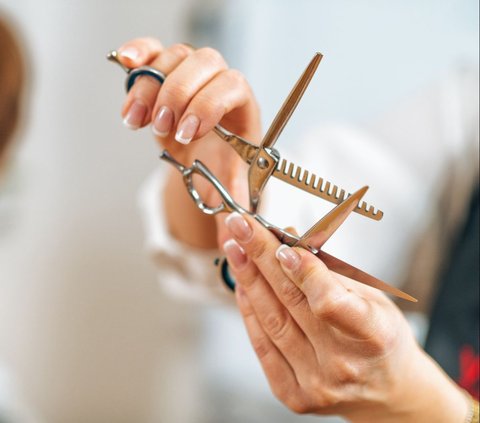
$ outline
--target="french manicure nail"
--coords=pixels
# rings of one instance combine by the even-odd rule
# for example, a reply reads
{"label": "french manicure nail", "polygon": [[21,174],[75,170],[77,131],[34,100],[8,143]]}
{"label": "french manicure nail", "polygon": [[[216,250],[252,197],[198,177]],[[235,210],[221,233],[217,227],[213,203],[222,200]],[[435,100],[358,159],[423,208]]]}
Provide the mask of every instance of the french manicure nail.
{"label": "french manicure nail", "polygon": [[200,121],[198,117],[192,114],[190,114],[181,122],[179,126],[175,136],[175,140],[183,144],[188,144],[192,140],[198,129],[200,125]]}
{"label": "french manicure nail", "polygon": [[124,125],[133,130],[137,129],[141,127],[145,118],[147,112],[147,108],[145,104],[137,100],[135,100],[131,105],[123,121]]}
{"label": "french manicure nail", "polygon": [[296,268],[300,262],[300,258],[297,252],[293,249],[285,244],[281,244],[276,251],[275,255],[282,265],[286,267],[287,269],[292,270]]}
{"label": "french manicure nail", "polygon": [[121,47],[118,51],[119,55],[132,61],[137,61],[138,57],[139,59],[140,54],[139,50],[133,47],[127,47],[123,49]]}
{"label": "french manicure nail", "polygon": [[247,262],[247,258],[244,251],[238,243],[233,239],[229,239],[224,243],[223,248],[226,255],[228,261],[231,266],[235,268],[239,268],[243,266]]}
{"label": "french manicure nail", "polygon": [[152,130],[154,134],[164,139],[170,132],[172,127],[173,121],[173,113],[167,106],[162,106],[159,111],[155,118],[152,126]]}
{"label": "french manicure nail", "polygon": [[229,214],[225,220],[225,222],[228,228],[237,239],[244,242],[249,241],[253,234],[253,231],[249,224],[239,212],[233,212]]}

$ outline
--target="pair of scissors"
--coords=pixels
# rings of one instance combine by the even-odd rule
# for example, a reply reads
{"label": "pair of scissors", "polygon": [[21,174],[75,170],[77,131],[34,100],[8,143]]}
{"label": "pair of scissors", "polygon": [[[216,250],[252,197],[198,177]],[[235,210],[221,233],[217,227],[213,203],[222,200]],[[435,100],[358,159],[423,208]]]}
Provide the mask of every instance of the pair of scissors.
{"label": "pair of scissors", "polygon": [[[263,226],[272,232],[281,242],[293,247],[297,246],[305,248],[317,256],[333,271],[406,300],[416,302],[417,300],[404,292],[323,251],[322,247],[349,215],[353,211],[379,221],[384,213],[360,202],[369,187],[364,187],[353,194],[349,194],[329,182],[319,178],[307,171],[302,172],[301,168],[284,160],[280,164],[280,155],[273,147],[304,93],[322,57],[318,52],[310,62],[285,101],[259,146],[252,143],[230,132],[218,125],[213,129],[221,139],[229,143],[244,161],[250,165],[248,176],[251,209],[247,210],[237,204],[226,189],[201,161],[195,160],[191,167],[187,167],[177,161],[165,149],[160,157],[175,167],[181,173],[188,192],[200,210],[204,213],[211,215],[223,212],[236,212],[249,214]],[[270,223],[257,213],[262,192],[268,180],[272,175],[294,186],[336,204],[335,208],[315,224],[301,238]],[[108,59],[117,63],[127,72],[126,87],[128,93],[138,77],[145,75],[155,78],[161,85],[167,77],[157,69],[147,66],[131,69],[121,65],[115,50],[106,55]],[[215,206],[207,205],[193,185],[193,174],[201,175],[212,184],[221,197],[221,202]],[[227,262],[224,258],[218,261],[224,280],[230,288],[234,289],[234,283],[229,275]]]}
{"label": "pair of scissors", "polygon": [[[219,125],[214,126],[214,131],[221,139],[229,144],[249,167],[248,178],[250,205],[250,210],[256,212],[260,203],[261,195],[268,179],[272,176],[311,194],[338,205],[348,197],[349,193],[328,181],[280,157],[279,152],[273,147],[302,97],[318,66],[323,56],[319,53],[316,53],[290,93],[276,116],[259,146],[227,130]],[[149,66],[143,66],[131,69],[126,67],[120,62],[116,51],[112,51],[107,55],[107,59],[116,63],[127,73],[125,86],[127,93],[132,87],[139,76],[150,76],[162,84],[167,76],[157,69]],[[360,202],[355,208],[355,212],[375,220],[380,220],[383,216],[383,212],[364,202]]]}
{"label": "pair of scissors", "polygon": [[[161,153],[160,158],[174,166],[182,175],[187,190],[193,200],[202,212],[209,215],[213,215],[224,212],[230,213],[234,211],[251,216],[271,232],[283,243],[292,247],[301,247],[308,250],[322,260],[329,269],[350,278],[398,297],[415,303],[417,300],[408,294],[329,254],[322,250],[323,246],[356,207],[369,188],[366,186],[357,191],[344,200],[302,235],[298,236],[287,231],[269,222],[257,213],[247,210],[239,205],[232,197],[227,190],[206,166],[200,160],[195,160],[191,167],[186,167],[174,159],[166,149]],[[213,185],[220,196],[221,202],[215,206],[208,205],[203,201],[201,196],[195,188],[192,177],[196,174],[204,178]],[[228,263],[224,257],[216,263],[220,269],[223,280],[229,288],[234,289],[234,282],[228,271]]]}

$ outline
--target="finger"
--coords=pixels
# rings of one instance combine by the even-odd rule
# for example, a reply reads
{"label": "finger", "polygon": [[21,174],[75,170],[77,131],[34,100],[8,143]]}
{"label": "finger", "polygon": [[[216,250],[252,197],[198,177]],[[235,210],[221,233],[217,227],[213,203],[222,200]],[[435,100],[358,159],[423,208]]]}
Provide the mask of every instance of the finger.
{"label": "finger", "polygon": [[296,396],[296,392],[300,390],[295,374],[292,368],[278,349],[271,341],[261,326],[249,301],[242,288],[238,287],[236,290],[236,295],[237,303],[243,319],[250,341],[259,360],[273,392],[280,400],[290,397]]}
{"label": "finger", "polygon": [[234,277],[237,284],[248,299],[259,323],[269,338],[282,354],[293,369],[299,380],[303,379],[311,370],[311,366],[317,366],[316,355],[311,343],[292,317],[287,309],[282,305],[269,285],[260,272],[255,263],[251,261],[237,242],[232,239],[224,243],[224,249]]}
{"label": "finger", "polygon": [[[148,76],[140,76],[137,80],[129,92],[122,108],[122,115],[124,118],[124,124],[131,129],[137,129],[146,125],[151,122],[155,104],[161,85],[156,79]],[[165,74],[171,73],[188,55],[192,53],[192,48],[182,44],[176,44],[158,53],[156,56],[151,56],[152,60],[147,63]],[[156,113],[156,118],[152,129],[156,135],[163,137],[167,136],[173,124],[173,115],[170,110],[166,109]]]}
{"label": "finger", "polygon": [[289,233],[295,236],[299,236],[298,232],[297,231],[294,227],[289,227],[291,226],[287,227],[284,230]]}
{"label": "finger", "polygon": [[227,69],[217,74],[210,82],[197,92],[188,105],[182,116],[178,127],[180,132],[185,121],[188,121],[189,117],[194,116],[198,119],[199,123],[196,132],[192,137],[199,138],[203,136],[211,130],[217,124],[221,121],[223,117],[235,109],[239,109],[247,104],[252,97],[249,86],[242,74],[238,71],[233,69]]}
{"label": "finger", "polygon": [[166,107],[173,113],[173,124],[177,129],[175,136],[176,140],[184,144],[188,144],[195,135],[200,125],[200,121],[197,115],[193,114],[184,117],[182,121],[182,125],[177,127],[179,121],[193,97],[210,81],[219,73],[228,67],[221,55],[216,50],[209,48],[203,48],[193,52],[177,67],[168,75],[158,95],[154,109],[154,113],[161,110]]}
{"label": "finger", "polygon": [[226,219],[226,223],[234,237],[244,249],[247,255],[256,265],[259,271],[265,278],[276,296],[288,310],[298,324],[309,337],[313,330],[310,326],[310,309],[303,293],[285,274],[275,257],[275,253],[280,244],[276,237],[269,231],[264,228],[252,218],[236,213],[231,213]]}
{"label": "finger", "polygon": [[304,249],[298,248],[291,248],[283,244],[278,250],[276,255],[285,273],[304,293],[313,314],[316,318],[333,326],[350,336],[360,339],[369,339],[378,328],[378,321],[373,306],[353,290],[346,287],[336,275],[328,269],[320,259]]}
{"label": "finger", "polygon": [[[234,199],[236,203],[244,207],[248,205],[248,195],[249,197],[247,186],[245,182],[247,176],[246,173],[247,169],[244,163],[240,162],[238,163],[232,162],[228,169],[224,170],[227,172],[224,176],[222,173],[222,183],[230,194]],[[225,223],[226,215],[222,213],[215,216],[217,225],[217,241],[219,246],[222,246],[227,240],[231,238],[231,234]],[[215,189],[214,195],[220,197]],[[217,199],[221,202],[221,197]]]}
{"label": "finger", "polygon": [[157,39],[149,37],[144,37],[131,40],[124,44],[117,50],[119,59],[122,64],[130,68],[138,67],[147,64],[163,50],[163,46]]}

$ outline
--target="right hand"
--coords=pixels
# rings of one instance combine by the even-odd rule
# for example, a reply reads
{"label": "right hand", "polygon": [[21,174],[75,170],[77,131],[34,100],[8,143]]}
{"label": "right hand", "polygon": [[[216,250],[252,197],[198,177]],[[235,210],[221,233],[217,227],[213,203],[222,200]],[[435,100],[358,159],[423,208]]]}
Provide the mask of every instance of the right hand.
{"label": "right hand", "polygon": [[[195,158],[204,162],[240,204],[247,206],[248,193],[246,181],[246,166],[232,148],[222,141],[211,131],[216,124],[220,124],[228,130],[253,142],[260,141],[260,123],[259,110],[251,89],[241,73],[228,67],[224,59],[216,50],[209,48],[194,49],[184,44],[177,44],[165,49],[159,41],[151,38],[138,38],[125,43],[118,50],[120,62],[130,68],[148,65],[160,70],[168,76],[162,86],[150,77],[140,77],[129,92],[122,108],[122,116],[126,125],[133,130],[150,125],[161,146],[169,150],[175,159],[189,167]],[[167,208],[178,211],[170,213],[171,232],[183,241],[194,246],[209,248],[214,247],[210,239],[204,246],[202,238],[212,231],[209,224],[205,227],[206,217],[200,215],[186,193],[177,170],[172,170],[167,188],[169,192]],[[219,202],[217,191],[205,181],[198,181],[196,188],[208,204],[214,204]],[[213,231],[217,239],[217,245],[222,245],[227,236],[223,216],[217,216]],[[201,234],[195,235],[191,228],[185,231],[185,220],[191,220],[204,227]]]}

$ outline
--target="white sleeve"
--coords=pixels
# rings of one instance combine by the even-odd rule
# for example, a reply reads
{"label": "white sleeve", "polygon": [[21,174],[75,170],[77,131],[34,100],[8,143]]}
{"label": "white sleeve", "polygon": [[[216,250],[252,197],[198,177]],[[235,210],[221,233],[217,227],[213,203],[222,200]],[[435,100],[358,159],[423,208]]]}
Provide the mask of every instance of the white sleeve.
{"label": "white sleeve", "polygon": [[144,224],[146,240],[146,248],[158,269],[158,279],[161,287],[169,294],[178,299],[195,302],[234,302],[233,295],[219,279],[214,261],[220,254],[218,250],[203,250],[190,247],[178,241],[168,232],[163,205],[161,199],[164,186],[165,176],[164,169],[160,167],[152,173],[142,186],[139,193],[139,202]]}

